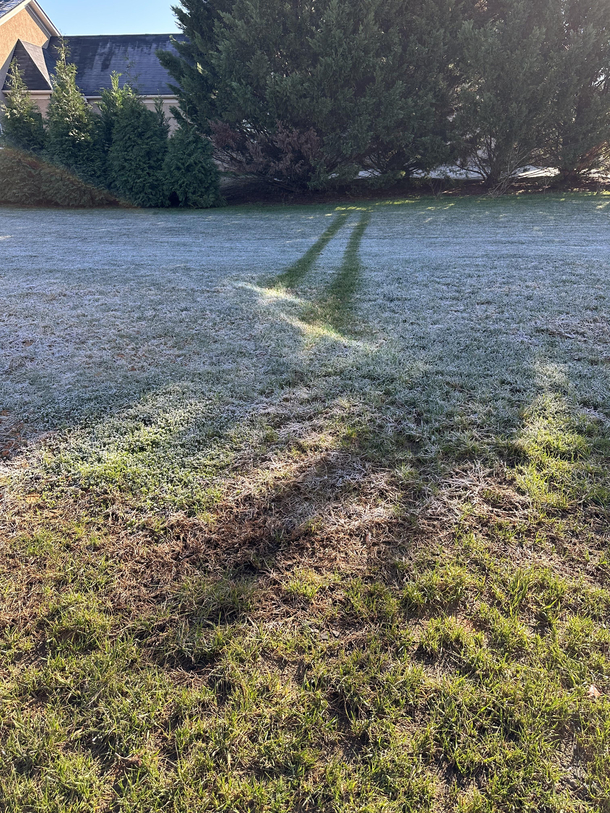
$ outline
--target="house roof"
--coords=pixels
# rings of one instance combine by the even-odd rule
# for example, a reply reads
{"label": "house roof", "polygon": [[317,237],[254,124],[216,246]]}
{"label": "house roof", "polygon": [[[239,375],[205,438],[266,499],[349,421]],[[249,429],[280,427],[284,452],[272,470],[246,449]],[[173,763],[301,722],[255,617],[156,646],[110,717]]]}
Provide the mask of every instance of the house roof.
{"label": "house roof", "polygon": [[[38,91],[51,90],[52,88],[49,72],[46,62],[44,48],[19,40],[13,52],[11,61],[16,60],[20,67],[26,85],[30,91]],[[8,77],[5,83],[5,90],[7,87]]]}
{"label": "house roof", "polygon": [[[101,95],[101,90],[111,88],[111,74],[115,71],[122,74],[124,81],[129,81],[142,96],[174,95],[169,86],[172,80],[165,68],[161,64],[157,55],[158,50],[174,50],[172,39],[180,40],[185,39],[183,35],[162,34],[156,35],[137,35],[75,36],[66,38],[69,53],[68,60],[77,66],[77,84],[87,98]],[[49,74],[54,72],[58,54],[57,47],[61,40],[57,37],[52,37],[44,54]]]}
{"label": "house roof", "polygon": [[24,0],[0,0],[0,18],[1,18],[8,13],[21,4]]}
{"label": "house roof", "polygon": [[[115,71],[123,75],[123,81],[129,81],[142,96],[174,95],[169,85],[172,80],[156,55],[158,50],[174,50],[172,39],[183,40],[184,35],[131,35],[79,36],[66,38],[70,62],[77,66],[77,84],[86,97],[100,96],[103,89],[111,89],[111,74]],[[29,91],[51,90],[51,77],[55,71],[60,37],[52,37],[46,49],[21,41],[17,43],[11,58],[17,60]],[[6,80],[3,90],[8,90]]]}

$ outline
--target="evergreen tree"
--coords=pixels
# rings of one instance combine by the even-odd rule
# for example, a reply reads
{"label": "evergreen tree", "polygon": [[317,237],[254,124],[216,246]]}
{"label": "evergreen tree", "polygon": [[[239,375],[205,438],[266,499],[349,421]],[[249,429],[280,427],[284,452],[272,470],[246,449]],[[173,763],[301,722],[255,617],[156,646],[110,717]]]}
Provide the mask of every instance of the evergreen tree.
{"label": "evergreen tree", "polygon": [[164,162],[167,151],[169,129],[160,105],[153,111],[149,110],[135,92],[125,92],[113,113],[112,142],[108,155],[108,167],[111,190],[137,206],[148,207],[157,207],[166,205],[164,168]]}
{"label": "evergreen tree", "polygon": [[173,7],[179,26],[188,35],[184,41],[173,43],[177,54],[172,52],[158,52],[159,59],[177,82],[172,88],[180,100],[180,113],[184,113],[187,119],[195,124],[201,132],[209,132],[209,121],[220,119],[219,107],[216,98],[216,92],[221,80],[213,63],[212,54],[217,48],[216,24],[221,24],[221,15],[231,11],[235,0],[180,0],[180,4]]}
{"label": "evergreen tree", "polygon": [[314,4],[306,0],[208,0],[184,0],[177,16],[190,41],[177,45],[179,56],[163,54],[162,60],[180,84],[180,103],[185,115],[211,134],[218,156],[231,168],[292,186],[316,186],[355,177],[361,169],[408,173],[417,168],[428,169],[446,156],[446,133],[449,109],[452,0],[320,0]]}
{"label": "evergreen tree", "polygon": [[2,107],[2,136],[8,146],[34,153],[39,153],[44,149],[45,141],[45,133],[42,115],[30,96],[21,71],[17,62],[13,61],[10,67],[8,75],[8,92],[5,103]]}
{"label": "evergreen tree", "polygon": [[543,157],[550,165],[559,168],[562,179],[575,180],[582,173],[598,167],[605,156],[607,143],[610,138],[610,0],[555,0],[555,11],[557,23],[555,49],[559,61],[555,84],[554,116],[549,128]]}
{"label": "evergreen tree", "polygon": [[59,48],[59,57],[56,65],[55,74],[52,78],[53,88],[47,113],[47,138],[45,154],[50,161],[71,171],[87,182],[99,184],[104,182],[103,153],[100,145],[98,128],[99,121],[86,101],[76,82],[77,67],[68,62],[68,49],[63,41]]}
{"label": "evergreen tree", "polygon": [[179,127],[170,139],[164,165],[165,185],[165,193],[170,204],[191,208],[209,208],[220,204],[219,179],[218,169],[212,158],[213,149],[209,139],[203,138],[192,124],[182,121]]}
{"label": "evergreen tree", "polygon": [[114,71],[111,75],[111,88],[103,90],[99,107],[99,115],[96,122],[97,136],[102,157],[101,166],[102,164],[104,186],[109,189],[113,186],[109,162],[109,154],[112,144],[115,124],[117,120],[119,110],[128,98],[138,96],[128,83],[120,85],[121,74]]}
{"label": "evergreen tree", "polygon": [[455,120],[456,129],[461,136],[460,152],[462,166],[477,170],[490,184],[496,184],[511,177],[515,171],[528,164],[544,142],[553,113],[557,53],[553,50],[554,0],[489,0],[484,4],[477,4],[470,19],[465,22],[460,35],[462,83],[459,89],[457,112]]}
{"label": "evergreen tree", "polygon": [[119,111],[128,99],[137,98],[137,93],[129,83],[120,84],[121,74],[115,71],[111,75],[111,88],[103,90],[99,106],[100,112],[100,138],[105,152],[108,153],[112,144],[114,128],[118,115]]}

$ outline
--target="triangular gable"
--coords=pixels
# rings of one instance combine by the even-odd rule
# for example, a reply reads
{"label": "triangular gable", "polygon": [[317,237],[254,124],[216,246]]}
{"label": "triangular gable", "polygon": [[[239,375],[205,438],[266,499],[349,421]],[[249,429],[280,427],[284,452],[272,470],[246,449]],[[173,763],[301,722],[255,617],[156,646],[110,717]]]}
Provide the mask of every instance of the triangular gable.
{"label": "triangular gable", "polygon": [[[52,89],[51,81],[45,59],[43,48],[32,44],[23,42],[19,40],[14,50],[11,58],[11,62],[16,61],[23,75],[24,80],[27,87],[30,91],[43,91]],[[8,91],[8,77],[4,84],[3,91]]]}

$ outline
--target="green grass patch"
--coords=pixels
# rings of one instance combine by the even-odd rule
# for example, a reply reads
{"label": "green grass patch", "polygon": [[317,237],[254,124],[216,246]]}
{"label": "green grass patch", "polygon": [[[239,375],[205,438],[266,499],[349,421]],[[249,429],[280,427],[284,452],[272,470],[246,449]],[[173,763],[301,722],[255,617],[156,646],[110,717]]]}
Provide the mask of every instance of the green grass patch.
{"label": "green grass patch", "polygon": [[[0,233],[7,260],[0,273],[7,294],[1,333],[7,366],[1,380],[0,448],[9,450],[0,470],[0,809],[9,813],[161,813],[315,813],[605,813],[610,810],[610,562],[608,461],[610,441],[607,209],[598,196],[384,202],[374,206],[228,209],[202,213],[4,213]],[[86,229],[97,247],[94,257],[74,239]]]}
{"label": "green grass patch", "polygon": [[302,279],[313,269],[314,265],[324,250],[330,242],[345,225],[350,215],[350,212],[340,212],[333,219],[329,226],[310,248],[306,251],[304,255],[287,269],[272,280],[273,285],[289,288],[295,288]]}

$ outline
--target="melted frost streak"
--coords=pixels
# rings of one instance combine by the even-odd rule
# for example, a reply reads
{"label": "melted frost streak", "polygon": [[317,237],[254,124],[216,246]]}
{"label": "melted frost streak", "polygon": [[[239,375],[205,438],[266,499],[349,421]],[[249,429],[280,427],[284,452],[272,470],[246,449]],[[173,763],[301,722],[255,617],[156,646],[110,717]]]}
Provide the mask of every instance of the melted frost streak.
{"label": "melted frost streak", "polygon": [[327,247],[295,297],[267,297],[264,283],[301,257],[328,226],[336,211],[331,207],[248,208],[199,213],[151,212],[75,212],[0,210],[0,293],[0,406],[38,430],[84,425],[139,402],[148,392],[200,405],[202,421],[208,407],[240,415],[275,400],[287,387],[306,384],[322,402],[343,397],[377,399],[381,388],[406,410],[471,417],[475,423],[514,424],[519,409],[543,384],[539,373],[545,364],[561,365],[566,383],[586,406],[608,413],[608,367],[601,344],[576,347],[548,327],[559,320],[596,325],[596,335],[604,335],[610,291],[610,208],[601,197],[428,201],[372,206],[372,219],[361,246],[362,275],[350,318],[367,340],[350,344],[339,335],[309,338],[298,320],[308,296],[327,285],[340,264],[357,212]]}

